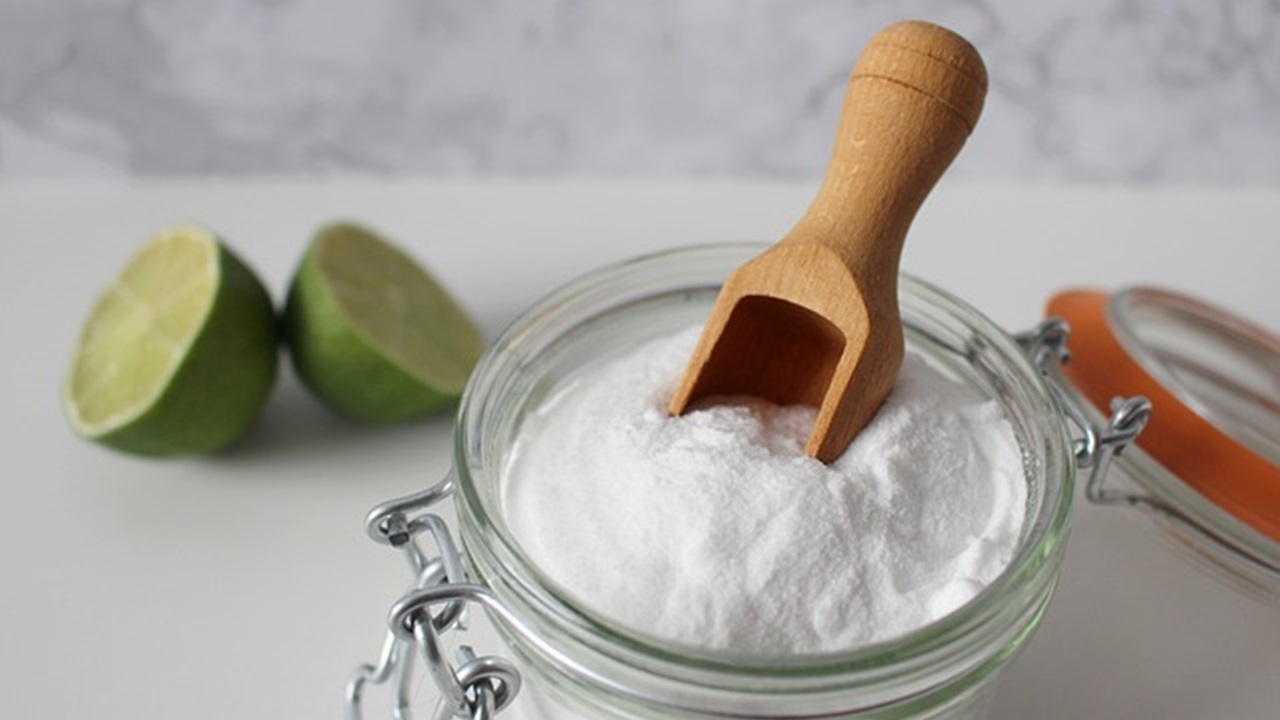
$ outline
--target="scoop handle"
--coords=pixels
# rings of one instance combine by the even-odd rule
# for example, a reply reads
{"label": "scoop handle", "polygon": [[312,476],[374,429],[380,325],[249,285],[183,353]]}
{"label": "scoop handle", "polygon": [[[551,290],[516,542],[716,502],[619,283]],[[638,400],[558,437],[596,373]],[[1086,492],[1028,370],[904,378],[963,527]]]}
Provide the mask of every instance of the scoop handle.
{"label": "scoop handle", "polygon": [[904,21],[885,28],[871,39],[858,60],[848,84],[834,147],[824,182],[807,212],[782,242],[819,242],[838,251],[869,302],[879,289],[887,290],[896,304],[896,279],[903,240],[919,206],[963,145],[980,115],[987,89],[987,74],[981,57],[968,41],[948,30],[922,21]]}

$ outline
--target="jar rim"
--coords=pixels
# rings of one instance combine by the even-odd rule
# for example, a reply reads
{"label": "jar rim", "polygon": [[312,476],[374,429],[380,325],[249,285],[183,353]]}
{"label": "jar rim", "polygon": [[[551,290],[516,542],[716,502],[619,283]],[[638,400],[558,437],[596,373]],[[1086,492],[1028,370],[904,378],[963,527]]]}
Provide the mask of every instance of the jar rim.
{"label": "jar rim", "polygon": [[632,633],[581,607],[547,581],[482,496],[472,472],[483,464],[477,422],[513,346],[530,343],[551,326],[547,318],[625,277],[659,268],[679,268],[708,257],[735,266],[765,247],[756,243],[720,243],[677,248],[624,261],[581,276],[539,300],[504,332],[480,361],[461,400],[455,434],[455,465],[464,546],[486,582],[495,586],[502,599],[531,612],[513,632],[525,637],[550,630],[620,662],[677,676],[692,674],[698,682],[747,681],[758,687],[788,688],[820,678],[856,683],[875,682],[889,676],[923,672],[965,654],[961,647],[1014,632],[1021,636],[1035,623],[1051,595],[1068,528],[1076,467],[1057,397],[1045,387],[1046,380],[1009,335],[973,307],[929,283],[904,273],[900,277],[900,295],[970,330],[972,337],[1014,374],[1041,432],[1034,448],[1023,447],[1036,463],[1045,485],[1037,508],[1029,509],[1023,535],[1013,560],[997,578],[961,607],[924,626],[884,641],[840,651],[779,657],[759,657],[683,646]]}

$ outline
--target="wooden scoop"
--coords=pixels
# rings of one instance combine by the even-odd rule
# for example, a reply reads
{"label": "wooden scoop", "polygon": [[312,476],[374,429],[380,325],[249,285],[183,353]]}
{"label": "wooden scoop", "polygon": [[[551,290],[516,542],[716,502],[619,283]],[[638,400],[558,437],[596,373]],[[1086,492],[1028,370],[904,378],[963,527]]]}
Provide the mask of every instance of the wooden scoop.
{"label": "wooden scoop", "polygon": [[681,415],[696,399],[720,395],[751,395],[782,404],[817,405],[819,413],[805,450],[823,462],[835,461],[879,408],[895,382],[905,350],[897,298],[898,265],[905,233],[922,201],[961,148],[980,115],[987,87],[986,69],[976,50],[966,40],[940,27],[915,21],[893,24],[872,38],[851,74],[828,172],[815,200],[795,227],[779,242],[735,271],[724,284],[685,374],[669,405],[670,414]]}

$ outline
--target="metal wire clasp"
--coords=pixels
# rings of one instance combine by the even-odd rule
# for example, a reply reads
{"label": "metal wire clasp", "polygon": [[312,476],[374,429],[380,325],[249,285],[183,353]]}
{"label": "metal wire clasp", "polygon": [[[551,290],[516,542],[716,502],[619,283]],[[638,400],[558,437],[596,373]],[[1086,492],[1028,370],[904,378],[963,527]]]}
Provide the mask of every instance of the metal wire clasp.
{"label": "metal wire clasp", "polygon": [[[1106,485],[1110,463],[1124,451],[1139,435],[1151,416],[1152,406],[1147,398],[1140,396],[1114,398],[1111,403],[1111,415],[1102,427],[1095,426],[1076,394],[1064,389],[1058,380],[1049,376],[1047,384],[1069,420],[1084,434],[1073,442],[1073,448],[1078,468],[1090,470],[1084,493],[1090,501],[1101,504],[1151,505],[1152,501],[1145,496]],[[1049,318],[1028,331],[1015,334],[1014,339],[1037,368],[1047,376],[1055,365],[1069,363],[1070,355],[1067,345],[1070,332],[1068,324],[1060,318]]]}
{"label": "metal wire clasp", "polygon": [[[424,510],[453,493],[453,475],[423,492],[379,504],[366,515],[366,533],[376,542],[404,551],[416,578],[406,593],[392,607],[387,620],[389,629],[377,664],[359,665],[346,690],[346,719],[360,720],[363,692],[366,684],[383,684],[395,675],[397,692],[391,716],[396,720],[411,720],[410,689],[413,677],[413,647],[417,645],[429,675],[441,693],[433,715],[436,720],[452,718],[490,719],[509,705],[519,691],[522,679],[514,664],[497,656],[477,656],[470,646],[459,646],[457,667],[447,660],[441,634],[464,627],[466,602],[476,602],[492,607],[497,604],[486,588],[468,583],[462,561],[447,525],[439,516],[427,513],[409,515]],[[433,539],[438,555],[430,558],[418,542],[425,530]],[[444,606],[433,614],[432,607]]]}

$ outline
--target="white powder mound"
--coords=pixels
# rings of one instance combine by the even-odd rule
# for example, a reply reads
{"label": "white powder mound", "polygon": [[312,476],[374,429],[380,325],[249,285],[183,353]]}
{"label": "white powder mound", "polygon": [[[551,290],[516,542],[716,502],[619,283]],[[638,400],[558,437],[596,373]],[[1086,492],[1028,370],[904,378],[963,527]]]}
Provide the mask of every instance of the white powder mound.
{"label": "white powder mound", "polygon": [[585,607],[631,630],[689,645],[765,657],[841,651],[898,636],[941,617],[968,601],[1006,567],[1018,542],[1025,512],[1026,488],[1019,446],[998,404],[935,371],[909,352],[895,388],[880,411],[839,460],[828,467],[803,453],[817,411],[807,407],[778,407],[749,397],[703,407],[674,419],[664,410],[699,334],[695,327],[594,368],[560,390],[524,422],[505,476],[506,507],[511,529],[531,560]]}

